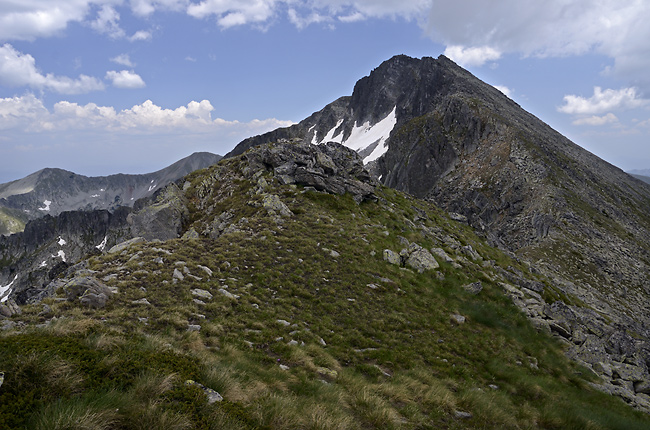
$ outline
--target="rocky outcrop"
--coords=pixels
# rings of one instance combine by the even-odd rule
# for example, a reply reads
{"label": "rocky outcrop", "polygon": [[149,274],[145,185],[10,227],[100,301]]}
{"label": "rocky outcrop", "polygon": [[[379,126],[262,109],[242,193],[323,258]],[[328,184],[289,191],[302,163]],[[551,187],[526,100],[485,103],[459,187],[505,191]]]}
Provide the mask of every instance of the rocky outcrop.
{"label": "rocky outcrop", "polygon": [[96,309],[104,308],[113,293],[107,286],[88,273],[78,274],[62,286],[67,300],[73,302],[78,301],[83,305]]}
{"label": "rocky outcrop", "polygon": [[127,216],[127,222],[131,229],[133,235],[142,237],[148,240],[165,240],[175,238],[179,236],[181,232],[183,223],[187,218],[189,214],[187,203],[182,191],[176,184],[172,183],[154,195],[153,202],[148,204],[141,203],[135,207],[136,210]]}
{"label": "rocky outcrop", "polygon": [[272,170],[277,179],[283,184],[296,184],[333,194],[340,194],[350,193],[357,202],[365,200],[375,200],[374,187],[377,183],[365,168],[358,154],[354,151],[344,146],[332,142],[321,145],[311,145],[299,140],[295,140],[291,142],[282,141],[273,145],[260,147],[253,149],[242,156],[248,161],[251,171],[262,169]]}

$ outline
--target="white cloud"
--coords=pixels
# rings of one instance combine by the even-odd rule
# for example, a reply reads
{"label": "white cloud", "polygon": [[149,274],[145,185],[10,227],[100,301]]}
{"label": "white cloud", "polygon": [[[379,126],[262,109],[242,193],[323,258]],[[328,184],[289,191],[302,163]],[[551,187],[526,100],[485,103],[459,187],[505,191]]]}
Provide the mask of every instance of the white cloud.
{"label": "white cloud", "polygon": [[513,90],[512,90],[506,86],[498,85],[494,85],[494,87],[505,95],[509,97],[511,97]]}
{"label": "white cloud", "polygon": [[157,10],[162,10],[179,11],[185,9],[190,1],[188,0],[131,0],[130,3],[131,9],[137,16],[149,16]]}
{"label": "white cloud", "polygon": [[337,20],[344,23],[355,22],[369,18],[402,17],[408,19],[418,19],[425,14],[431,4],[431,0],[409,0],[403,1],[393,0],[313,0],[302,2],[291,0],[246,0],[242,1],[226,0],[203,0],[197,3],[192,1],[187,8],[187,13],[196,18],[215,17],[218,25],[224,28],[248,24],[261,24],[269,21],[285,8],[287,8],[287,16],[292,24],[301,29],[312,24],[331,22]]}
{"label": "white cloud", "polygon": [[33,94],[28,94],[24,96],[9,98],[0,98],[0,130],[4,130],[20,126],[27,128],[32,124],[37,123],[41,117],[48,116],[48,112],[41,100],[37,99]]}
{"label": "white cloud", "polygon": [[5,1],[0,4],[0,40],[32,40],[38,37],[46,37],[54,35],[65,29],[69,22],[81,22],[88,13],[91,0],[30,0],[28,1]]}
{"label": "white cloud", "polygon": [[558,111],[569,114],[587,115],[604,113],[610,111],[639,108],[647,104],[648,100],[640,98],[635,88],[623,88],[619,90],[607,89],[602,91],[601,87],[594,87],[594,95],[589,98],[575,95],[568,95],[564,96],[564,105],[558,107]]}
{"label": "white cloud", "polygon": [[58,167],[89,175],[119,173],[141,173],[156,170],[195,151],[207,151],[224,154],[232,149],[234,145],[245,138],[263,133],[281,127],[289,126],[293,123],[272,118],[247,122],[231,121],[212,117],[213,107],[209,101],[194,101],[174,109],[167,109],[148,101],[123,110],[91,103],[83,105],[66,101],[57,102],[51,109],[47,109],[42,101],[30,94],[19,97],[0,99],[0,156],[5,167],[0,173],[5,181],[16,179],[44,167]]}
{"label": "white cloud", "polygon": [[129,67],[135,67],[135,63],[132,62],[128,54],[121,54],[117,56],[110,59],[110,61],[115,63],[118,64]]}
{"label": "white cloud", "polygon": [[130,41],[139,41],[150,40],[152,39],[152,35],[151,31],[139,30],[130,37],[129,38]]}
{"label": "white cloud", "polygon": [[146,86],[144,80],[137,74],[133,71],[123,70],[119,72],[115,71],[107,71],[105,78],[111,81],[113,86],[119,88],[133,89],[142,88]]}
{"label": "white cloud", "polygon": [[97,13],[97,18],[89,24],[92,28],[101,34],[105,34],[112,38],[117,39],[125,37],[125,32],[119,25],[120,15],[111,5],[103,5],[101,9]]}
{"label": "white cloud", "polygon": [[486,62],[498,60],[501,56],[500,52],[488,46],[474,47],[465,47],[456,45],[446,47],[444,55],[448,57],[460,65],[465,67],[472,66],[480,66],[486,63]]}
{"label": "white cloud", "polygon": [[199,3],[191,3],[187,9],[188,14],[196,18],[203,18],[214,15],[217,19],[217,24],[223,28],[227,28],[252,23],[262,23],[270,19],[274,14],[275,0],[245,0],[241,1],[215,0],[204,0]]}
{"label": "white cloud", "polygon": [[604,55],[614,60],[614,65],[605,70],[650,93],[650,75],[646,72],[650,67],[650,28],[647,24],[650,20],[650,2],[642,0],[600,0],[596,2],[589,0],[549,0],[545,1],[525,0],[503,0],[487,3],[483,0],[466,0],[460,1],[432,0],[428,20],[423,25],[428,34],[435,40],[450,46],[479,47],[489,47],[503,54],[512,53],[541,57],[559,57],[595,53]]}
{"label": "white cloud", "polygon": [[118,131],[151,134],[158,134],[173,131],[180,133],[190,130],[194,132],[215,132],[225,130],[247,130],[262,132],[291,125],[292,121],[282,121],[274,119],[254,120],[248,123],[224,120],[219,118],[213,119],[211,114],[214,108],[208,100],[192,101],[185,106],[181,106],[175,109],[165,109],[148,100],[141,104],[119,111],[110,106],[99,106],[93,103],[82,105],[66,101],[56,102],[51,112],[44,106],[43,102],[31,93],[24,96],[9,98],[0,98],[0,129],[19,128],[25,132],[44,132],[48,131],[71,132],[82,130],[94,130],[99,133]]}
{"label": "white cloud", "polygon": [[603,116],[595,116],[597,115],[586,117],[578,118],[571,123],[574,125],[579,125],[600,126],[608,124],[617,123],[619,122],[617,117],[613,113],[608,113]]}
{"label": "white cloud", "polygon": [[312,24],[326,22],[331,21],[331,17],[321,15],[315,12],[313,12],[306,16],[301,16],[295,9],[291,8],[288,11],[288,17],[291,23],[295,25],[298,29],[302,29]]}
{"label": "white cloud", "polygon": [[12,87],[20,87],[24,86],[37,89],[50,90],[58,93],[67,94],[79,94],[97,90],[104,90],[104,85],[102,82],[95,78],[84,75],[80,75],[77,79],[49,74],[43,75],[36,67],[35,60],[31,55],[22,53],[16,50],[9,44],[4,44],[0,49],[0,84]]}
{"label": "white cloud", "polygon": [[366,17],[361,13],[357,11],[358,12],[354,12],[349,15],[341,16],[338,17],[339,21],[346,23],[351,23],[361,21],[366,19]]}

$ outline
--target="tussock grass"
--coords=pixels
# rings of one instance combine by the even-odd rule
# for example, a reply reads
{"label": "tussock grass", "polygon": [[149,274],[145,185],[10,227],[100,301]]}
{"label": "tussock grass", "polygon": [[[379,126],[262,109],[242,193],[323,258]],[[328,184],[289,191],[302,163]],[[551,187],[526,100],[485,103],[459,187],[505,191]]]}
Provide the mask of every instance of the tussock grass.
{"label": "tussock grass", "polygon": [[[515,269],[528,274],[527,268],[486,244],[466,226],[450,221],[445,214],[424,202],[388,189],[380,189],[380,201],[356,204],[350,196],[337,196],[277,185],[268,171],[260,174],[268,182],[266,192],[278,194],[295,216],[278,223],[256,204],[261,198],[236,171],[222,165],[189,176],[191,212],[187,227],[203,233],[224,212],[232,210],[232,223],[246,217],[250,230],[223,234],[218,237],[139,244],[122,254],[93,257],[88,264],[98,278],[117,273],[107,284],[120,288],[104,310],[91,311],[71,302],[50,302],[57,319],[48,328],[0,333],[0,362],[5,368],[5,381],[0,390],[0,428],[75,428],[69,416],[90,428],[255,429],[616,428],[648,428],[649,419],[608,396],[593,391],[551,338],[538,334],[500,289],[498,267]],[[441,247],[461,264],[443,263],[437,271],[421,273],[383,261],[384,248],[398,252],[405,246],[399,236],[426,248]],[[220,393],[226,400],[209,405],[201,388],[184,384],[188,378]],[[459,246],[472,245],[489,265],[463,257]],[[191,289],[209,290],[213,297],[202,304],[194,302]],[[484,288],[478,296],[467,293],[461,286],[480,280]],[[25,314],[27,322],[41,321],[36,306]],[[451,313],[466,316],[465,324],[450,323]],[[460,410],[472,413],[472,419],[459,420],[454,413]],[[172,277],[175,267],[188,276],[175,283]],[[145,297],[152,305],[131,304]],[[188,331],[189,325],[201,325],[200,331]],[[226,298],[220,288],[240,298]],[[199,265],[212,269],[211,277]],[[246,164],[238,158],[231,164]]]}

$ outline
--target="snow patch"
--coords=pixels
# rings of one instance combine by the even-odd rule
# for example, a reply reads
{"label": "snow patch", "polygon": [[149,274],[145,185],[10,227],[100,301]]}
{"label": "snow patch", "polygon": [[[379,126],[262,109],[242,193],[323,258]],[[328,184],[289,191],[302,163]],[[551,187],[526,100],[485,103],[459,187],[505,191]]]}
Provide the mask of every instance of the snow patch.
{"label": "snow patch", "polygon": [[90,196],[93,198],[96,198],[101,196],[98,194],[94,194]]}
{"label": "snow patch", "polygon": [[106,246],[107,242],[107,237],[106,235],[102,242],[98,245],[95,247],[101,251],[103,251]]}
{"label": "snow patch", "polygon": [[314,136],[313,134],[312,142],[310,142],[314,145],[317,145],[318,143],[317,134],[318,136],[318,131],[316,131],[318,130],[314,131]]}
{"label": "snow patch", "polygon": [[382,181],[381,180],[383,176],[384,175],[380,175],[378,178],[378,181]]}
{"label": "snow patch", "polygon": [[38,210],[43,211],[50,211],[50,206],[52,203],[52,201],[48,200],[46,200],[43,202],[45,206],[42,208],[38,208]]}
{"label": "snow patch", "polygon": [[0,298],[1,296],[0,302],[4,302],[8,299],[11,292],[11,287],[16,280],[18,276],[17,274],[12,281],[7,285],[3,287],[0,287]]}
{"label": "snow patch", "polygon": [[53,258],[59,257],[63,260],[62,261],[66,262],[66,255],[64,251],[62,250],[60,250],[56,255],[52,255]]}
{"label": "snow patch", "polygon": [[67,244],[67,243],[60,235],[59,237],[58,244],[61,246],[63,246]]}
{"label": "snow patch", "polygon": [[334,136],[334,134],[343,122],[343,118],[337,122],[337,123],[325,136],[321,141],[320,143],[332,142],[341,143],[342,143],[343,137],[343,131],[341,131],[338,135]]}
{"label": "snow patch", "polygon": [[312,125],[308,130],[308,132],[310,132],[315,128],[316,124]]}
{"label": "snow patch", "polygon": [[47,267],[47,263],[48,262],[44,261],[38,266],[40,267],[38,268]]}
{"label": "snow patch", "polygon": [[101,188],[100,191],[103,192],[106,190],[103,188]]}
{"label": "snow patch", "polygon": [[154,184],[152,185],[150,185],[148,190],[149,192],[156,188],[156,185]]}
{"label": "snow patch", "polygon": [[[347,139],[343,140],[343,131],[334,137],[334,134],[343,122],[343,120],[339,120],[336,124],[319,143],[324,143],[330,141],[340,143],[358,152],[360,152],[371,146],[376,144],[374,150],[367,156],[363,160],[364,164],[374,161],[386,153],[388,149],[386,142],[397,122],[395,105],[393,109],[385,118],[373,125],[366,121],[362,126],[358,126],[356,120],[350,135]],[[311,141],[315,144],[316,137]]]}

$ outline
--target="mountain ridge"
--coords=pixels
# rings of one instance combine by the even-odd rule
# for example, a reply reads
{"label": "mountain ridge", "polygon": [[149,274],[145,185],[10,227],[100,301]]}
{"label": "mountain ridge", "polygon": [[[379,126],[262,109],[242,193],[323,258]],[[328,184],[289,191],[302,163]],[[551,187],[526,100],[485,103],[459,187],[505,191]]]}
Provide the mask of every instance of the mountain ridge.
{"label": "mountain ridge", "polygon": [[[30,223],[24,233],[0,241],[0,284],[8,313],[23,305],[34,315],[34,304],[60,297],[63,291],[77,291],[75,278],[101,273],[112,288],[128,291],[129,303],[117,296],[120,306],[152,305],[159,298],[146,294],[149,287],[166,297],[176,284],[190,285],[199,297],[227,297],[230,305],[206,308],[210,318],[252,316],[259,307],[238,314],[238,299],[252,300],[249,289],[270,297],[255,303],[273,314],[274,295],[287,293],[289,316],[317,303],[331,310],[320,290],[336,295],[356,291],[408,292],[413,284],[425,295],[446,284],[463,297],[479,293],[484,282],[488,297],[503,305],[503,295],[519,309],[517,327],[535,327],[542,339],[551,335],[582,371],[598,378],[597,387],[646,412],[650,411],[650,334],[648,281],[650,262],[650,188],[571,142],[500,93],[445,58],[420,60],[399,56],[385,62],[355,85],[355,94],[338,99],[296,125],[244,140],[221,163],[178,180],[121,211],[69,212]],[[183,290],[187,301],[174,326],[200,332],[202,303],[189,301],[195,293]],[[61,310],[113,297],[92,280],[82,296],[71,293]],[[484,328],[506,326],[480,298],[465,311]],[[271,344],[285,339],[275,333],[246,341],[271,357],[283,357]],[[253,318],[238,326],[235,336],[264,333],[265,324]],[[394,336],[419,329],[408,321],[408,308],[402,316],[392,316],[398,328]],[[219,283],[203,289],[203,267],[224,273]],[[378,365],[385,378],[392,365],[379,354],[363,365]],[[408,279],[394,290],[383,274],[401,278],[415,272],[426,276]],[[381,348],[377,332],[352,349]],[[344,305],[353,307],[366,296],[340,296]],[[455,324],[464,324],[462,312],[446,307]],[[164,255],[184,254],[163,270]],[[287,316],[275,315],[282,326],[291,326]],[[357,263],[338,265],[346,253]],[[370,325],[377,312],[363,314]],[[210,332],[222,340],[220,329],[213,327]],[[330,287],[334,271],[339,289]],[[373,272],[360,273],[366,262]]]}
{"label": "mountain ridge", "polygon": [[[117,174],[105,176],[89,177],[57,168],[45,168],[31,174],[24,178],[0,185],[0,211],[7,215],[4,219],[0,213],[0,233],[6,234],[19,231],[24,222],[48,214],[55,215],[65,211],[81,209],[87,210],[102,209],[113,210],[120,206],[131,206],[138,199],[149,196],[158,189],[197,169],[206,167],[217,162],[222,157],[206,152],[197,152],[155,172],[143,174]],[[12,227],[8,224],[17,218],[19,222]]]}

